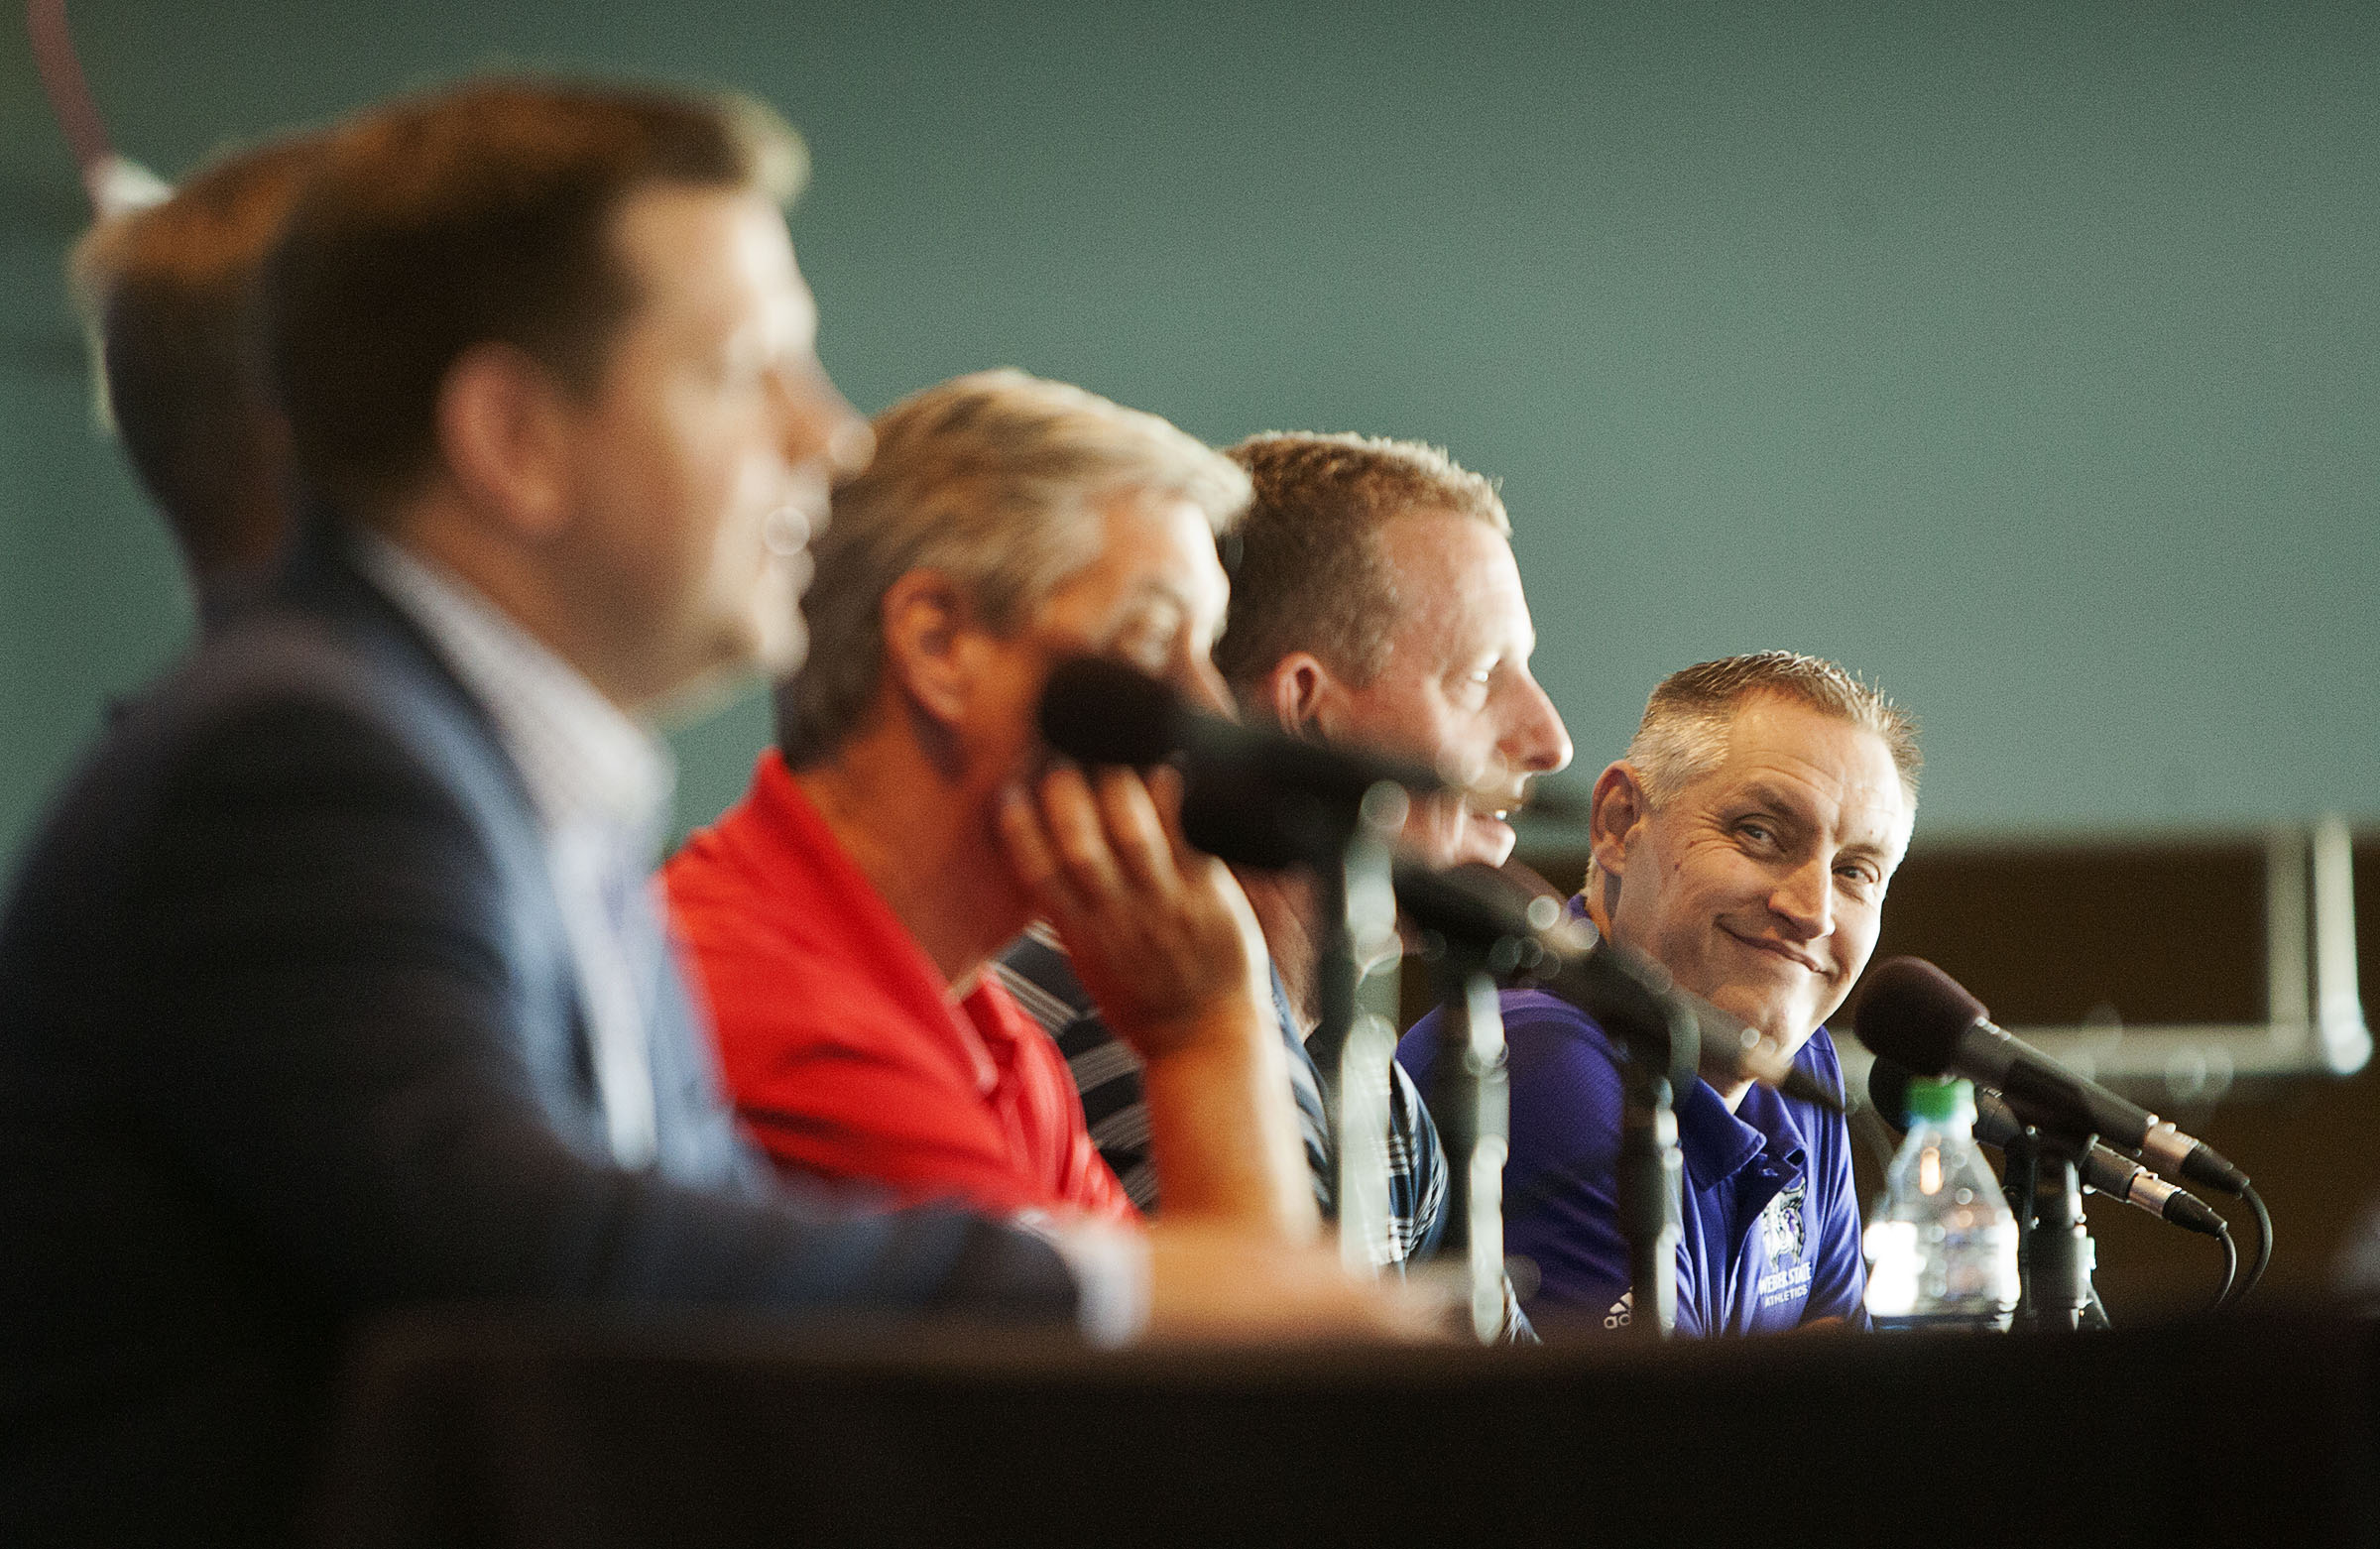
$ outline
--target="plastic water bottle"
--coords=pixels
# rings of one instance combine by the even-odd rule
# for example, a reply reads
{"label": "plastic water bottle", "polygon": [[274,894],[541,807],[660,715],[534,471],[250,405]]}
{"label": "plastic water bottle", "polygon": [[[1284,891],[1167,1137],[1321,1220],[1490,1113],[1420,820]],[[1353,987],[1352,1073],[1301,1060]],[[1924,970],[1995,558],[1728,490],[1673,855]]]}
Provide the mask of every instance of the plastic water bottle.
{"label": "plastic water bottle", "polygon": [[1968,1081],[1919,1079],[1908,1083],[1908,1133],[1887,1174],[1885,1192],[1862,1238],[1869,1267],[1864,1306],[1878,1329],[2006,1330],[2019,1297],[2017,1226],[1996,1179],[1972,1138],[1973,1091]]}

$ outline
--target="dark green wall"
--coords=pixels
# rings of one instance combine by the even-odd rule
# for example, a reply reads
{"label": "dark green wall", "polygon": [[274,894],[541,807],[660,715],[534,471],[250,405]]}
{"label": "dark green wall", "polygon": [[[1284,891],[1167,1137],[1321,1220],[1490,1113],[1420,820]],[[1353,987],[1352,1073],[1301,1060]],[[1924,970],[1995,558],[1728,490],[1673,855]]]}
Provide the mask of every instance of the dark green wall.
{"label": "dark green wall", "polygon": [[[1928,722],[1930,831],[2237,826],[2333,808],[2380,818],[2380,9],[2366,5],[1566,5],[1374,9],[902,5],[808,8],[764,0],[171,5],[77,0],[72,9],[95,89],[125,151],[171,177],[220,145],[492,62],[631,70],[754,89],[806,129],[818,168],[794,232],[825,308],[827,361],[865,409],[961,370],[1004,362],[1078,381],[1219,440],[1277,425],[1428,436],[1505,480],[1543,638],[1539,664],[1589,763],[1610,756],[1660,671],[1717,653],[1783,643],[1840,656],[1893,686]],[[56,276],[80,200],[19,35],[0,47],[0,848],[7,856],[105,702],[177,651],[188,627],[167,546],[91,417]],[[688,818],[732,796],[766,725],[752,699],[682,737]]]}

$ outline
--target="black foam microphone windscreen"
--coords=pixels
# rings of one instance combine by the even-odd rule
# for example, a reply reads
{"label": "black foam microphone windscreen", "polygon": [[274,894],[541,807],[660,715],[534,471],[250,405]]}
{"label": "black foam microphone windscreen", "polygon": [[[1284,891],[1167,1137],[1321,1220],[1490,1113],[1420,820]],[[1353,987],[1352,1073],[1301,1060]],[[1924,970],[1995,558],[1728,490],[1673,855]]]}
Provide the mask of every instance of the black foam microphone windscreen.
{"label": "black foam microphone windscreen", "polygon": [[1182,744],[1179,697],[1166,684],[1125,663],[1094,656],[1079,656],[1060,662],[1051,672],[1041,697],[1038,720],[1043,737],[1057,750],[1084,763],[1148,767],[1166,761]]}
{"label": "black foam microphone windscreen", "polygon": [[1960,1036],[1968,1028],[1989,1018],[1983,1004],[1934,964],[1915,957],[1899,957],[1878,965],[1868,974],[1854,1017],[1854,1030],[1862,1043],[1876,1053],[1890,1056],[1915,1073],[1937,1075],[1950,1071],[1957,1059]]}

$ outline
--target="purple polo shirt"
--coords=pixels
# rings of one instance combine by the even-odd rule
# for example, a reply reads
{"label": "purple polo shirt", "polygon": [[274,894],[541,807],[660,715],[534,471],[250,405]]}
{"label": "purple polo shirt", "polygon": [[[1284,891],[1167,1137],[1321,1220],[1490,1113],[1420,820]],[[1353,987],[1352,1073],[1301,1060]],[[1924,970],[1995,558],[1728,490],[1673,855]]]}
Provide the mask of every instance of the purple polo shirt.
{"label": "purple polo shirt", "polygon": [[[1694,1336],[1779,1332],[1816,1318],[1839,1316],[1864,1327],[1864,1273],[1847,1132],[1843,1119],[1755,1084],[1732,1115],[1710,1083],[1698,1080],[1675,1104],[1685,1172],[1678,1271],[1678,1333]],[[1614,1200],[1622,1099],[1617,1046],[1582,1012],[1541,992],[1512,990],[1501,997],[1510,1053],[1511,1150],[1504,1181],[1506,1251],[1535,1260],[1542,1278],[1530,1309],[1570,1308],[1601,1313],[1605,1329],[1624,1329],[1630,1317],[1628,1258]],[[1398,1057],[1428,1095],[1440,1013],[1433,1012],[1404,1036]],[[1822,1027],[1796,1057],[1799,1066],[1835,1092],[1844,1090],[1836,1050]]]}

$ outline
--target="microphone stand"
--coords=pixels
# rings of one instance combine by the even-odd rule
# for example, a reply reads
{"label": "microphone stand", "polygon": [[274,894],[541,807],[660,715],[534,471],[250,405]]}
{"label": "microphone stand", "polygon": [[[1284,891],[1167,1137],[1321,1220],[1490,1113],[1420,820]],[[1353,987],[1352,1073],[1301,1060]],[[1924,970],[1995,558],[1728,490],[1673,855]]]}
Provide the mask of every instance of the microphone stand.
{"label": "microphone stand", "polygon": [[2016,1318],[2027,1329],[2065,1331],[2107,1326],[2091,1282],[2096,1254],[2082,1207],[2080,1165],[2095,1136],[2074,1139],[2028,1127],[2002,1150],[2005,1162],[2004,1192],[2019,1222],[2020,1298]]}
{"label": "microphone stand", "polygon": [[1440,938],[1441,951],[1426,954],[1443,1012],[1433,1060],[1432,1112],[1449,1158],[1450,1187],[1442,1239],[1444,1252],[1466,1255],[1473,1331],[1484,1344],[1498,1338],[1504,1321],[1502,1174],[1509,1147],[1508,1069],[1497,973],[1511,971],[1520,945],[1508,936],[1488,944]]}
{"label": "microphone stand", "polygon": [[1315,971],[1316,1025],[1304,1042],[1316,1069],[1337,1158],[1335,1193],[1342,1263],[1352,1272],[1373,1274],[1396,1257],[1389,1198],[1387,1136],[1396,1028],[1388,1019],[1362,1010],[1358,991],[1368,963],[1400,961],[1390,847],[1410,808],[1403,786],[1381,779],[1355,795],[1299,787],[1257,762],[1218,762],[1192,767],[1184,793],[1181,822],[1191,844],[1227,860],[1267,870],[1301,869],[1312,881],[1322,936]]}
{"label": "microphone stand", "polygon": [[1616,953],[1608,960],[1613,973],[1595,994],[1566,994],[1558,983],[1545,984],[1620,1037],[1629,1053],[1621,1065],[1622,1101],[1620,1145],[1616,1162],[1617,1212],[1629,1251],[1632,1295],[1630,1329],[1639,1340],[1659,1342],[1675,1336],[1677,1252],[1682,1237],[1684,1165],[1674,1110],[1675,1093],[1699,1079],[1703,1035],[1697,1015],[1655,966]]}
{"label": "microphone stand", "polygon": [[1465,1195],[1459,1210],[1450,1210],[1448,1243],[1469,1252],[1476,1315],[1485,1327],[1487,1296],[1501,1296],[1501,1167],[1508,1150],[1508,1076],[1496,986],[1512,982],[1532,984],[1570,1002],[1605,1026],[1629,1052],[1620,1065],[1623,1107],[1616,1203],[1631,1269],[1631,1332],[1643,1340],[1662,1341],[1675,1333],[1676,1257],[1682,1235],[1682,1162],[1673,1104],[1679,1085],[1698,1079],[1702,1035],[1696,1014],[1657,967],[1615,951],[1600,959],[1605,972],[1579,979],[1548,973],[1545,945],[1535,933],[1551,923],[1503,913],[1418,874],[1398,878],[1401,902],[1424,931],[1424,959],[1432,963],[1443,1012],[1432,1106],[1450,1155],[1450,1171]]}
{"label": "microphone stand", "polygon": [[[1326,923],[1316,969],[1317,1025],[1306,1041],[1322,1081],[1338,1156],[1337,1198],[1341,1262],[1351,1273],[1374,1273],[1394,1256],[1386,1148],[1396,1026],[1359,1004],[1366,963],[1402,961],[1391,844],[1407,817],[1410,797],[1399,784],[1383,781],[1370,787],[1352,811],[1336,804],[1306,799],[1276,799],[1270,806],[1269,858],[1299,857],[1313,879],[1319,915]],[[1463,1050],[1437,1068],[1457,1076],[1462,1088],[1432,1105],[1450,1174],[1441,1251],[1466,1253],[1472,1326],[1483,1344],[1502,1337],[1506,1311],[1501,1205],[1502,1170],[1508,1146],[1504,1048],[1496,973],[1511,973],[1523,956],[1523,940],[1499,935],[1484,943],[1463,942],[1459,955],[1465,966],[1454,978],[1439,977],[1449,1005],[1448,1024]],[[1674,1307],[1674,1233],[1670,1241]]]}
{"label": "microphone stand", "polygon": [[1374,1273],[1394,1255],[1386,1149],[1396,1026],[1359,1005],[1366,963],[1400,960],[1389,843],[1403,823],[1408,799],[1401,787],[1383,782],[1368,791],[1352,823],[1339,825],[1317,852],[1336,851],[1327,863],[1319,852],[1311,870],[1320,917],[1327,922],[1316,969],[1317,1026],[1306,1042],[1324,1087],[1326,1112],[1336,1140],[1338,1227],[1342,1263],[1351,1273]]}
{"label": "microphone stand", "polygon": [[[1244,864],[1309,871],[1326,936],[1317,962],[1316,1027],[1305,1043],[1321,1077],[1339,1159],[1337,1196],[1342,1261],[1352,1271],[1375,1270],[1393,1257],[1386,1144],[1395,1026],[1357,1006],[1364,964],[1395,956],[1398,897],[1410,880],[1430,895],[1416,922],[1465,951],[1439,985],[1460,1043],[1440,1069],[1464,1074],[1465,1088],[1440,1100],[1439,1120],[1450,1161],[1449,1244],[1467,1253],[1476,1328],[1487,1338],[1501,1330],[1503,1312],[1501,1170],[1508,1148],[1508,1105],[1497,986],[1507,978],[1535,982],[1549,962],[1535,932],[1551,926],[1467,894],[1398,876],[1389,849],[1410,808],[1406,790],[1392,778],[1372,783],[1358,800],[1286,784],[1259,766],[1220,763],[1194,768],[1184,793],[1183,828],[1193,845]],[[1547,982],[1543,987],[1572,1001],[1625,1043],[1619,1212],[1629,1242],[1633,1293],[1631,1327],[1642,1339],[1666,1339],[1676,1328],[1676,1251],[1682,1237],[1682,1158],[1678,1150],[1673,1094],[1697,1078],[1702,1040],[1697,1015],[1660,968],[1614,949],[1585,983]]]}
{"label": "microphone stand", "polygon": [[1628,1246],[1632,1294],[1630,1330],[1640,1340],[1659,1342],[1674,1337],[1677,1317],[1677,1252],[1682,1240],[1683,1156],[1679,1146],[1671,1076],[1637,1045],[1623,1065],[1621,1132],[1616,1167],[1618,1217]]}

